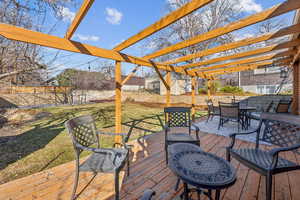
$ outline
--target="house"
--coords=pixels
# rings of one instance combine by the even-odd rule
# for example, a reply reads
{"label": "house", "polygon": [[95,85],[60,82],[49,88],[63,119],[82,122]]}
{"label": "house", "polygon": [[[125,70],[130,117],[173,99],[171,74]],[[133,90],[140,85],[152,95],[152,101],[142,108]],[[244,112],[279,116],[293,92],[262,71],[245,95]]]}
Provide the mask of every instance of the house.
{"label": "house", "polygon": [[[171,73],[171,95],[180,95],[185,94],[189,92],[191,92],[191,79],[188,77],[183,76],[173,73]],[[161,95],[165,95],[166,93],[166,89],[164,84],[160,79],[158,76],[152,76],[147,78],[146,77],[146,81],[145,88],[152,91],[160,94]],[[164,78],[165,79],[166,79],[165,75]]]}
{"label": "house", "polygon": [[[122,87],[122,90],[127,91],[137,91],[145,88],[145,78],[136,76],[132,76]],[[122,80],[124,80],[126,77],[127,76],[122,76]]]}
{"label": "house", "polygon": [[281,71],[280,72],[280,67],[268,67],[266,68],[260,68],[249,71],[244,71],[240,73],[240,86],[243,90],[247,92],[251,92],[259,94],[273,94],[277,93],[278,88],[282,85],[282,87],[281,91],[288,91],[292,90],[292,82],[291,78],[288,77],[288,78],[284,80],[280,75]]}

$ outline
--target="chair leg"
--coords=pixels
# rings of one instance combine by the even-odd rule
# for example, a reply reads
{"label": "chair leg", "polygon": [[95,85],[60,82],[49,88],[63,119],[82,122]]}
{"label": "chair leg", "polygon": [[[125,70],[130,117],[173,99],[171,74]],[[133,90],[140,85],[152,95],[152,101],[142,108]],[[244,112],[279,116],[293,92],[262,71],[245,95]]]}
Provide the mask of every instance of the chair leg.
{"label": "chair leg", "polygon": [[166,164],[168,164],[168,148],[166,144],[165,147],[165,154],[166,160]]}
{"label": "chair leg", "polygon": [[119,171],[118,169],[115,173],[115,200],[119,200]]}
{"label": "chair leg", "polygon": [[206,122],[207,123],[210,117],[210,114],[208,114]]}
{"label": "chair leg", "polygon": [[231,160],[230,151],[228,147],[226,149],[226,159],[229,163]]}
{"label": "chair leg", "polygon": [[79,161],[80,160],[76,159],[76,163],[75,176],[73,188],[72,194],[71,196],[71,200],[75,200],[77,198],[76,195],[76,191],[78,186],[79,176]]}
{"label": "chair leg", "polygon": [[266,200],[271,200],[272,198],[272,174],[268,173],[266,177]]}
{"label": "chair leg", "polygon": [[222,119],[220,117],[219,121],[218,130],[219,130],[222,123]]}
{"label": "chair leg", "polygon": [[127,176],[131,175],[130,174],[130,157],[128,154],[127,163]]}

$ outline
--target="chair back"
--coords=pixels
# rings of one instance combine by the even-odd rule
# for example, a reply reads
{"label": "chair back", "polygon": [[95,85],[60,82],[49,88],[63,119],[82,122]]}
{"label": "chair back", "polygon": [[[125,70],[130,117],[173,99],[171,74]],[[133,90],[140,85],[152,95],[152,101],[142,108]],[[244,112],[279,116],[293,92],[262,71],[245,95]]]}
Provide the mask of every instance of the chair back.
{"label": "chair back", "polygon": [[208,109],[208,113],[211,113],[209,114],[214,113],[214,108],[213,101],[210,99],[206,100],[206,101]]}
{"label": "chair back", "polygon": [[232,118],[238,118],[239,116],[240,111],[239,110],[239,103],[227,103],[219,102],[220,115],[221,117]]}
{"label": "chair back", "polygon": [[71,119],[64,123],[70,135],[75,149],[81,151],[80,149],[76,147],[76,144],[79,144],[85,147],[88,147],[94,144],[98,144],[98,148],[99,146],[99,140],[96,133],[96,127],[93,119],[91,115],[87,115],[85,116],[81,116]]}
{"label": "chair back", "polygon": [[275,102],[271,101],[266,108],[265,112],[271,112],[273,107],[274,103]]}
{"label": "chair back", "polygon": [[164,107],[165,118],[166,122],[170,128],[173,127],[189,127],[190,129],[191,123],[191,116],[190,118],[191,108],[189,107],[166,107],[165,109]]}
{"label": "chair back", "polygon": [[278,104],[276,109],[276,113],[288,113],[291,102],[290,100],[280,100]]}
{"label": "chair back", "polygon": [[[261,119],[260,126],[261,128],[263,123],[264,127],[264,128],[262,132],[262,136],[259,140],[276,145],[282,147],[289,147],[293,145],[298,144],[300,143],[300,117],[293,115],[288,114],[266,113],[261,113]],[[259,139],[258,137],[257,140]]]}

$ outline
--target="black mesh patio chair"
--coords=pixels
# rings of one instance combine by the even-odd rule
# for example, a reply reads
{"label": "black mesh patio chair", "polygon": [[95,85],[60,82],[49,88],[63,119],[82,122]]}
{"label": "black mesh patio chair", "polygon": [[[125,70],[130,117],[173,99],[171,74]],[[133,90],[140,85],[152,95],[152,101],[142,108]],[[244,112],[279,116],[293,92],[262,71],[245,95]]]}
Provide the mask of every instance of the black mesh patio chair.
{"label": "black mesh patio chair", "polygon": [[211,99],[207,99],[209,100],[206,100],[208,110],[208,114],[206,122],[208,122],[209,118],[210,119],[212,120],[214,116],[219,116],[220,114],[219,107],[213,105],[213,101]]}
{"label": "black mesh patio chair", "polygon": [[267,106],[266,108],[261,110],[262,111],[256,111],[248,113],[249,124],[251,124],[251,120],[253,119],[254,120],[260,120],[260,115],[265,112],[271,112],[273,107],[274,103],[272,100]]}
{"label": "black mesh patio chair", "polygon": [[[166,163],[168,163],[168,145],[175,144],[173,143],[183,142],[195,144],[199,146],[200,146],[199,129],[198,127],[193,125],[191,119],[190,112],[191,114],[191,108],[187,107],[166,107],[165,109],[164,107],[165,119],[166,123],[164,128],[165,132],[165,145],[166,159]],[[187,132],[175,133],[171,133],[171,128],[182,128],[188,128]],[[195,135],[192,135],[192,127],[195,129],[196,133]]]}
{"label": "black mesh patio chair", "polygon": [[[118,200],[119,198],[119,174],[121,170],[125,165],[127,161],[127,175],[129,175],[129,148],[125,143],[128,139],[125,134],[104,133],[97,131],[96,126],[92,117],[88,115],[85,116],[82,116],[71,119],[66,122],[65,125],[71,137],[73,145],[75,150],[76,162],[75,178],[71,200],[75,199],[77,198],[76,191],[78,185],[79,173],[81,171],[88,171],[94,173],[93,179],[97,174],[98,172],[105,173],[115,173],[115,199]],[[104,148],[100,146],[100,137],[112,137],[117,135],[122,136],[123,139],[122,144],[113,144],[114,148]],[[80,154],[84,151],[88,151],[93,152],[84,162],[80,163]],[[117,148],[116,146],[121,146]]]}
{"label": "black mesh patio chair", "polygon": [[238,128],[238,133],[240,129],[240,125],[242,125],[242,129],[244,127],[243,116],[242,118],[239,106],[239,103],[227,103],[219,102],[220,118],[218,128],[219,130],[225,123],[230,121],[237,122]]}
{"label": "black mesh patio chair", "polygon": [[[226,148],[226,156],[228,161],[230,161],[232,156],[234,158],[246,166],[252,169],[266,177],[266,199],[271,200],[272,192],[272,176],[279,173],[300,169],[300,165],[291,161],[285,159],[280,156],[281,152],[292,151],[298,150],[300,147],[300,118],[293,116],[285,114],[267,113],[263,113],[261,116],[260,123],[258,129],[252,132],[244,133],[235,133],[230,135],[231,140],[231,144]],[[256,134],[256,148],[240,148],[238,149],[234,148],[236,136],[239,135],[247,135],[250,134]],[[268,152],[264,150],[259,148],[260,141],[263,141],[276,146]]]}
{"label": "black mesh patio chair", "polygon": [[287,113],[289,112],[289,108],[291,104],[291,100],[280,100],[276,108],[275,112],[278,113]]}

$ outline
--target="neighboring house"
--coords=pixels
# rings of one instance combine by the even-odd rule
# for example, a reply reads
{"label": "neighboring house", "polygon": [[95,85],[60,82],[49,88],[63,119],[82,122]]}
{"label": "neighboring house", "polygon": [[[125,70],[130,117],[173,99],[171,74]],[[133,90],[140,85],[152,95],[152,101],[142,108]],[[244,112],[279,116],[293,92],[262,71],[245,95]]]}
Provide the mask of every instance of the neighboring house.
{"label": "neighboring house", "polygon": [[[280,67],[269,67],[267,68],[262,68],[249,71],[245,71],[241,72],[240,77],[240,86],[244,91],[251,92],[259,94],[274,94],[277,92],[277,88],[281,85],[283,80],[280,76]],[[290,77],[289,76],[283,86],[281,91],[285,91],[292,90],[292,81]]]}
{"label": "neighboring house", "polygon": [[[175,76],[172,72],[171,79],[171,95],[181,95],[186,93],[191,92],[191,79],[189,78],[184,77],[176,75]],[[161,95],[165,95],[166,93],[166,89],[164,84],[157,76],[154,76],[146,78],[146,83],[145,88],[149,90],[151,90],[160,94]],[[166,79],[165,75],[164,78],[165,79]]]}
{"label": "neighboring house", "polygon": [[[145,78],[141,77],[133,76],[122,86],[122,90],[127,91],[137,91],[145,88]],[[127,76],[122,76],[122,80],[124,80],[126,77]]]}

